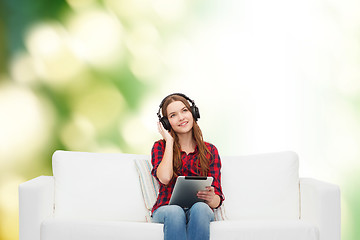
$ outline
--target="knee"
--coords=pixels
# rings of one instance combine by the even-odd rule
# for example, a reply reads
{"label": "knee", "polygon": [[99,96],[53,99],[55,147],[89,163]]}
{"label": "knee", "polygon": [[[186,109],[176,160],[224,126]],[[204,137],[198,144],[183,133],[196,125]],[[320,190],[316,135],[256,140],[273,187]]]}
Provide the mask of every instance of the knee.
{"label": "knee", "polygon": [[184,211],[180,206],[174,205],[168,205],[167,208],[164,218],[165,222],[166,220],[177,221],[185,222],[186,220],[185,212]]}
{"label": "knee", "polygon": [[166,211],[168,215],[179,215],[184,214],[184,210],[179,206],[175,205],[168,205],[167,207],[167,211]]}
{"label": "knee", "polygon": [[186,216],[184,211],[181,207],[174,205],[166,205],[158,208],[153,214],[153,216],[152,221],[158,223],[163,223],[167,222],[169,223],[173,222],[180,223],[185,223],[186,221]]}
{"label": "knee", "polygon": [[203,202],[198,202],[194,204],[191,208],[192,212],[196,212],[203,213],[212,212],[211,208],[205,203]]}
{"label": "knee", "polygon": [[191,217],[198,217],[202,219],[206,218],[210,220],[208,221],[213,221],[214,219],[214,213],[212,210],[206,203],[202,202],[196,202],[191,208],[191,209],[190,213]]}

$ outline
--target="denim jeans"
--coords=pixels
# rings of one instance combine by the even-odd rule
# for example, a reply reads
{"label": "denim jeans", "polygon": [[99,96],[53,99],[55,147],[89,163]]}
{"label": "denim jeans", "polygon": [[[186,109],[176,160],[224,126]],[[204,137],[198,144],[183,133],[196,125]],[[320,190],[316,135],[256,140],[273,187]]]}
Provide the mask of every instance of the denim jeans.
{"label": "denim jeans", "polygon": [[167,240],[206,240],[210,239],[210,222],[214,220],[214,213],[210,207],[206,203],[198,202],[193,205],[190,209],[184,209],[179,206],[175,205],[165,205],[160,207],[153,212],[152,222],[164,224],[164,239]]}

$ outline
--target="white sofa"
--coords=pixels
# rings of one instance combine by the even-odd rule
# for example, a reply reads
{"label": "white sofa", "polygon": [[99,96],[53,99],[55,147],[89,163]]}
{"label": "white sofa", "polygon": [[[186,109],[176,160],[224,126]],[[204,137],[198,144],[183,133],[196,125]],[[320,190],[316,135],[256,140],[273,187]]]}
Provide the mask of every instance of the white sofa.
{"label": "white sofa", "polygon": [[[157,185],[150,173],[150,157],[145,155],[102,153],[91,153],[64,151],[56,151],[53,156],[53,176],[41,176],[19,185],[19,214],[20,240],[74,240],[163,239],[163,224],[149,223],[149,211],[156,198]],[[246,156],[222,157],[222,184],[225,200],[222,207],[215,211],[217,220],[211,223],[211,239],[268,240],[340,240],[340,191],[338,186],[308,178],[299,178],[298,169],[299,162],[297,154],[293,152],[279,152]]]}

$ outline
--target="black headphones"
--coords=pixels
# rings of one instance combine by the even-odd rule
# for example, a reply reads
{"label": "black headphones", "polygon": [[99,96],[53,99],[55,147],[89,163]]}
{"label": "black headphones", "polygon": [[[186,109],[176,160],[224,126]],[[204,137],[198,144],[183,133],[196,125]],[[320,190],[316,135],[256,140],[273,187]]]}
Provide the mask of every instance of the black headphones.
{"label": "black headphones", "polygon": [[161,116],[160,112],[164,103],[167,98],[171,96],[176,95],[180,96],[191,102],[192,105],[190,110],[195,121],[196,121],[200,118],[200,114],[198,109],[196,105],[195,106],[195,102],[185,95],[181,93],[174,93],[169,95],[164,98],[159,106],[159,109],[157,115],[160,121],[166,130],[170,131],[171,127],[170,123],[167,117],[165,116],[161,117]]}

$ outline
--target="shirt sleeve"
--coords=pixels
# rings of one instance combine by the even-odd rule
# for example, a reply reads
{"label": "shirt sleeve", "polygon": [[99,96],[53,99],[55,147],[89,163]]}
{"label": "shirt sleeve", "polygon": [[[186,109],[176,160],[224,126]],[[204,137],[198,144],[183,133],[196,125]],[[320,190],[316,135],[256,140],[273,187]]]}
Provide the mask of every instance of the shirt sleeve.
{"label": "shirt sleeve", "polygon": [[165,147],[164,141],[160,140],[156,142],[155,142],[152,149],[151,154],[151,161],[153,168],[151,172],[152,175],[159,181],[156,174],[157,170],[157,169],[163,158]]}
{"label": "shirt sleeve", "polygon": [[213,181],[212,185],[214,188],[215,194],[219,195],[220,199],[221,197],[221,202],[225,199],[224,195],[222,191],[221,182],[221,160],[217,149],[214,145],[210,144],[209,145],[210,150],[212,157],[211,155],[211,160],[209,168],[209,175],[213,177],[214,178]]}

